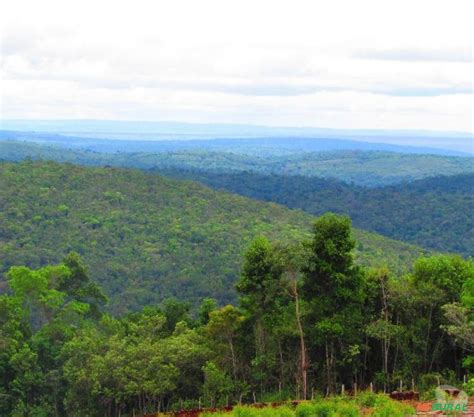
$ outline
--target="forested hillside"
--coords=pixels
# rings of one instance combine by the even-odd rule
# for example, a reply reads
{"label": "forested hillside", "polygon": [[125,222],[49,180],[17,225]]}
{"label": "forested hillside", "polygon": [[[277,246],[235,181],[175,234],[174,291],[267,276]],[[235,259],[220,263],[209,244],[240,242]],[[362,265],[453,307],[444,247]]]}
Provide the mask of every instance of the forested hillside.
{"label": "forested hillside", "polygon": [[88,146],[72,150],[58,146],[12,141],[0,141],[0,160],[19,161],[28,158],[97,166],[107,165],[143,169],[196,169],[222,173],[250,171],[254,173],[313,177],[336,178],[348,183],[373,187],[388,185],[441,175],[453,175],[474,172],[474,158],[421,154],[411,154],[390,152],[347,150],[320,152],[308,152],[302,145],[290,147],[273,142],[252,143],[251,141],[227,140],[223,146],[210,146],[204,149],[188,148],[195,141],[153,142],[156,149],[152,152],[143,152],[144,142],[132,143],[126,151],[122,150],[113,151],[115,145],[124,141],[108,141],[113,144],[98,148],[103,152],[91,151]]}
{"label": "forested hillside", "polygon": [[[60,261],[64,255],[73,250],[82,255],[94,278],[100,283],[111,298],[111,310],[120,313],[162,300],[172,295],[196,303],[205,296],[214,296],[222,303],[235,300],[235,293],[233,287],[238,275],[242,251],[255,236],[261,234],[276,240],[300,240],[307,235],[314,218],[300,211],[293,211],[271,203],[260,202],[227,193],[214,191],[197,183],[175,180],[139,171],[110,168],[90,168],[50,162],[25,162],[20,164],[0,163],[0,267],[2,272],[14,265],[40,266]],[[416,247],[356,229],[357,244],[356,253],[360,263],[375,265],[387,264],[396,272],[404,272],[423,251]]]}
{"label": "forested hillside", "polygon": [[[385,268],[370,270],[354,264],[352,235],[350,219],[329,213],[317,219],[308,238],[303,244],[296,241],[272,242],[261,236],[255,238],[246,249],[236,287],[238,294],[237,305],[218,306],[216,299],[202,299],[198,314],[191,315],[187,304],[173,299],[117,318],[103,312],[104,297],[77,253],[69,253],[60,264],[34,269],[23,266],[11,267],[6,275],[10,292],[0,297],[0,415],[16,417],[77,416],[86,417],[130,417],[180,409],[269,401],[316,398],[298,406],[295,414],[292,401],[280,409],[236,408],[233,414],[217,414],[218,417],[300,417],[304,416],[373,417],[400,417],[414,414],[410,407],[370,391],[384,392],[413,387],[429,397],[439,383],[457,386],[473,362],[474,330],[471,317],[474,297],[474,264],[456,255],[438,255],[415,260],[412,273],[400,276]],[[473,378],[462,386],[470,396],[474,393]],[[355,395],[334,397],[344,386]],[[322,395],[333,397],[322,401]]]}
{"label": "forested hillside", "polygon": [[398,185],[376,188],[367,188],[348,184],[335,180],[297,176],[263,175],[249,172],[237,173],[212,173],[201,170],[162,170],[161,173],[178,178],[184,178],[196,180],[215,188],[225,190],[260,200],[271,201],[293,208],[298,208],[315,215],[320,215],[328,211],[349,215],[356,227],[376,232],[395,239],[413,243],[436,250],[455,252],[470,256],[474,255],[474,174],[469,174],[441,177],[435,177]]}

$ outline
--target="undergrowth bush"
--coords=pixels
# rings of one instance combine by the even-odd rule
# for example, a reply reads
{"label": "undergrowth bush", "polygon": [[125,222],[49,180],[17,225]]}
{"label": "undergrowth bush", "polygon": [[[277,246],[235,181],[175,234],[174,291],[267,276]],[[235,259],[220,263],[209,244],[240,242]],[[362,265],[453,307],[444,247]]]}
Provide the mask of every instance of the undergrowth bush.
{"label": "undergrowth bush", "polygon": [[415,410],[413,408],[406,404],[392,400],[385,396],[379,396],[376,401],[374,405],[374,410],[371,416],[374,417],[404,417],[411,416],[415,414]]}
{"label": "undergrowth bush", "polygon": [[[295,414],[294,410],[286,406],[277,407],[275,408],[269,407],[261,408],[257,408],[249,406],[238,406],[233,409],[232,413],[232,417],[295,417]],[[208,415],[208,417],[216,417],[215,413]]]}
{"label": "undergrowth bush", "polygon": [[470,378],[463,386],[464,391],[470,396],[474,396],[474,378]]}
{"label": "undergrowth bush", "polygon": [[289,406],[258,408],[250,406],[236,406],[231,413],[204,413],[202,417],[362,417],[362,408],[368,408],[373,409],[369,417],[405,417],[415,415],[415,410],[406,404],[391,400],[388,396],[369,392],[362,393],[354,400],[342,397],[337,397],[329,399],[320,399],[309,402],[299,403],[295,410]]}
{"label": "undergrowth bush", "polygon": [[308,403],[299,404],[296,409],[296,417],[360,417],[360,412],[357,406],[341,399],[334,399],[332,400],[325,400]]}
{"label": "undergrowth bush", "polygon": [[369,391],[364,391],[360,393],[359,393],[357,397],[356,396],[355,401],[359,406],[363,407],[372,408],[374,407],[376,402],[381,396],[386,397],[382,395],[384,394],[377,394],[373,392]]}

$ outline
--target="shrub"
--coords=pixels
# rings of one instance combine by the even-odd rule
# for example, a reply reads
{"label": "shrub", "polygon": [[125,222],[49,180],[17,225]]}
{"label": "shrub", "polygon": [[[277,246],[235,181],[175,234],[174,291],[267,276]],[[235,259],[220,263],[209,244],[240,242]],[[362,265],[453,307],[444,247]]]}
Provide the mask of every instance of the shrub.
{"label": "shrub", "polygon": [[359,417],[360,413],[359,409],[356,405],[348,403],[342,403],[337,406],[335,413],[331,414],[331,416],[338,417]]}
{"label": "shrub", "polygon": [[358,407],[345,401],[337,400],[325,400],[316,402],[299,404],[296,410],[296,416],[299,417],[358,417],[360,414]]}
{"label": "shrub", "polygon": [[387,397],[380,396],[375,403],[374,410],[371,417],[403,417],[410,416],[415,414],[415,410],[411,407],[405,404],[397,402],[392,400]]}
{"label": "shrub", "polygon": [[469,396],[474,396],[474,378],[470,378],[464,385],[463,383],[463,389],[467,394]]}
{"label": "shrub", "polygon": [[357,404],[363,407],[370,407],[370,408],[374,407],[376,402],[378,398],[379,398],[384,395],[382,394],[377,394],[373,392],[369,391],[364,391],[359,394],[358,395],[355,400]]}
{"label": "shrub", "polygon": [[259,417],[260,412],[261,410],[248,406],[238,406],[233,409],[232,414],[233,417]]}

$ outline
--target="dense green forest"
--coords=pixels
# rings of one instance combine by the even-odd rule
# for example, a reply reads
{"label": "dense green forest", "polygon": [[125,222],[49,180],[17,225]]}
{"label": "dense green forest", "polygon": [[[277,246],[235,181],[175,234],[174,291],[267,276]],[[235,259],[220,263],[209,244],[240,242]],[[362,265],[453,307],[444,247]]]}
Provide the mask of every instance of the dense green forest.
{"label": "dense green forest", "polygon": [[[25,162],[18,164],[0,163],[0,271],[4,274],[12,265],[26,265],[34,268],[58,262],[70,251],[76,251],[83,257],[94,279],[101,284],[111,300],[109,309],[118,314],[157,302],[173,295],[196,304],[204,297],[211,296],[222,302],[236,301],[233,285],[237,279],[243,250],[256,235],[264,235],[276,240],[300,240],[308,235],[313,217],[300,211],[292,210],[270,203],[260,202],[228,193],[214,191],[195,182],[175,180],[139,171],[114,168],[90,168],[50,162]],[[407,271],[415,259],[424,253],[423,249],[360,230],[355,230],[358,243],[356,250],[358,262],[367,265],[380,266],[385,264],[398,273]]]}
{"label": "dense green forest", "polygon": [[[411,181],[433,176],[474,173],[473,157],[459,157],[424,154],[410,154],[374,151],[356,151],[344,150],[325,152],[309,152],[302,149],[286,149],[282,147],[270,146],[234,145],[223,150],[175,149],[158,152],[94,152],[82,149],[71,150],[60,147],[13,141],[0,141],[0,160],[13,161],[20,161],[27,158],[49,160],[86,165],[106,165],[144,169],[196,169],[222,173],[242,172],[247,171],[263,174],[314,176],[326,178],[336,178],[348,183],[373,187]],[[239,144],[238,140],[228,142]]]}
{"label": "dense green forest", "polygon": [[[262,200],[275,202],[316,215],[329,211],[350,215],[356,227],[378,233],[391,238],[419,245],[428,249],[472,255],[474,244],[474,227],[472,214],[474,207],[473,172],[474,168],[473,159],[442,156],[351,151],[342,151],[327,153],[310,153],[295,149],[262,148],[264,157],[257,146],[233,153],[189,150],[165,151],[158,153],[103,153],[80,150],[69,150],[52,146],[6,141],[0,143],[1,148],[0,157],[6,160],[21,161],[28,157],[72,162],[83,165],[116,166],[126,166],[159,173],[178,178],[196,180],[215,188]],[[334,178],[314,177],[317,174]],[[354,182],[350,184],[339,179]],[[392,182],[397,184],[382,186]],[[420,179],[428,175],[433,177]]]}
{"label": "dense green forest", "polygon": [[[119,318],[103,313],[105,296],[77,253],[70,253],[57,265],[33,269],[23,266],[12,266],[7,273],[8,292],[0,297],[0,415],[16,417],[76,416],[87,417],[135,416],[147,412],[187,407],[207,406],[312,397],[339,392],[343,383],[347,390],[363,389],[371,383],[376,391],[392,390],[401,383],[408,389],[413,385],[428,397],[439,382],[459,385],[463,375],[472,370],[474,342],[473,314],[474,300],[474,264],[455,255],[437,255],[416,260],[411,274],[398,275],[386,268],[364,268],[354,262],[355,242],[352,237],[350,219],[333,214],[326,214],[315,221],[312,230],[304,240],[271,241],[263,236],[256,237],[247,245],[236,289],[238,293],[237,304],[220,306],[215,299],[204,298],[197,313],[192,316],[188,304],[171,299]],[[266,413],[237,408],[233,415],[258,417],[359,416],[359,405],[374,405],[373,417],[405,416],[412,411],[383,397],[367,393],[352,401],[327,400],[301,404],[295,412],[285,408]],[[55,175],[62,177],[65,183],[77,187],[87,174],[96,179],[110,175],[106,170],[92,170],[52,164],[24,164],[16,167],[8,165],[2,169],[17,176],[28,170],[37,174],[26,179],[35,182],[40,174],[56,186]],[[463,385],[469,394],[474,394],[474,379]],[[59,209],[60,217],[74,208],[75,201],[68,200],[70,209]],[[123,171],[123,176],[144,175]],[[152,176],[152,181],[168,181]],[[122,190],[125,200],[130,191]],[[121,171],[113,172],[120,179]],[[171,187],[179,184],[169,180]]]}
{"label": "dense green forest", "polygon": [[459,253],[468,256],[474,255],[474,174],[466,174],[443,177],[435,177],[397,185],[377,188],[370,188],[351,185],[335,180],[297,176],[263,175],[249,172],[237,173],[212,173],[201,170],[161,170],[160,173],[177,178],[197,180],[216,189],[220,189],[257,199],[275,202],[293,208],[298,208],[315,215],[320,215],[328,211],[349,215],[356,227],[435,250]]}

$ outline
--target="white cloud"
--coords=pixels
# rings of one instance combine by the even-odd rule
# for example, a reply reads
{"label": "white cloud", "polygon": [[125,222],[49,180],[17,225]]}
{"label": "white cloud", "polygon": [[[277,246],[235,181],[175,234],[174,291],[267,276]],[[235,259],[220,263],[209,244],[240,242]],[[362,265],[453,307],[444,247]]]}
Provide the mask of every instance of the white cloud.
{"label": "white cloud", "polygon": [[82,1],[18,0],[2,6],[2,118],[89,118],[171,120],[341,127],[419,128],[446,130],[472,130],[473,94],[472,87],[473,75],[471,20],[473,8],[470,1],[351,1],[214,1]]}

